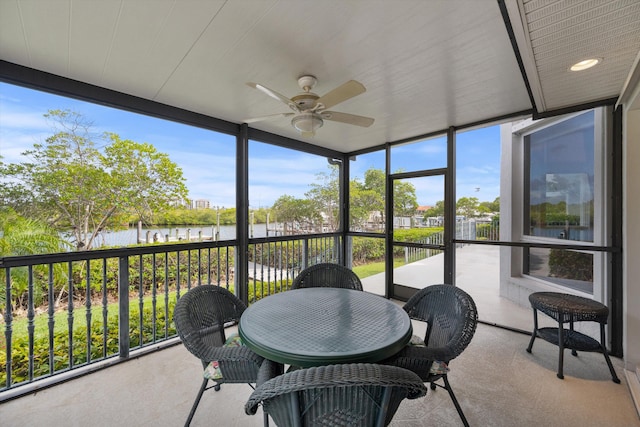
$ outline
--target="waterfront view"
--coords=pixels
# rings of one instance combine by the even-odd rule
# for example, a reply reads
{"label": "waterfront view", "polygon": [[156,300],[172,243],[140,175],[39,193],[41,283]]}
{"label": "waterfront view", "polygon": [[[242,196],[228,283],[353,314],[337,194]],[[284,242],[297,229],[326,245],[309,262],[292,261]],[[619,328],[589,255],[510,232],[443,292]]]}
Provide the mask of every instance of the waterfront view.
{"label": "waterfront view", "polygon": [[[166,242],[167,240],[171,242],[185,240],[212,240],[216,241],[223,240],[232,240],[236,238],[236,225],[215,226],[193,225],[174,227],[169,228],[160,226],[152,227],[145,227],[141,228],[140,237],[140,243]],[[133,245],[138,243],[138,229],[134,227],[125,230],[105,232],[101,233],[98,238],[96,247],[107,246],[124,246]],[[267,233],[267,225],[263,223],[250,226],[250,237],[264,237],[282,235],[281,226],[278,224],[269,224],[269,233]]]}

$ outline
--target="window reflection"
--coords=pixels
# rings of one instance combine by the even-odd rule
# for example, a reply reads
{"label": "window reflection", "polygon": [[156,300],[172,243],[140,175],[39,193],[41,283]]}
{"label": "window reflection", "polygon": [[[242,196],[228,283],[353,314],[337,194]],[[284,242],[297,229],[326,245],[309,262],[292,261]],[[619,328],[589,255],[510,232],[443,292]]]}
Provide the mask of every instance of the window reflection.
{"label": "window reflection", "polygon": [[594,112],[590,111],[525,137],[525,148],[528,158],[528,173],[526,177],[529,192],[525,196],[525,234],[535,236],[578,241],[593,242],[594,160]]}

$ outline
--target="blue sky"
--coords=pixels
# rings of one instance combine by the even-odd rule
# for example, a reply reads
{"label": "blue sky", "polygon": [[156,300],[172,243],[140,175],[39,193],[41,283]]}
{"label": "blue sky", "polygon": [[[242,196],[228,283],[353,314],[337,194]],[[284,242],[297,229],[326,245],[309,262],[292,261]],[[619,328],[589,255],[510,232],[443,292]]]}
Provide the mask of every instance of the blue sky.
{"label": "blue sky", "polygon": [[[208,199],[212,206],[231,207],[235,205],[235,137],[198,128],[145,116],[3,83],[0,83],[0,155],[5,163],[17,163],[26,159],[20,154],[52,134],[52,127],[43,116],[50,109],[67,109],[80,113],[94,123],[95,132],[114,132],[124,139],[153,144],[158,151],[166,153],[181,167],[186,180],[190,199]],[[302,198],[310,188],[309,184],[316,182],[318,172],[328,172],[327,162],[324,158],[255,142],[250,145],[250,205],[254,208],[271,206],[276,199],[284,194]],[[493,201],[499,194],[499,168],[500,154],[499,125],[463,133],[457,135],[457,196],[477,197],[482,201]],[[392,169],[408,171],[445,167],[446,145],[441,137],[433,140],[397,147],[392,150]],[[419,205],[432,205],[442,198],[442,180],[425,178],[410,181],[415,185]],[[384,169],[384,153],[373,153],[359,157],[351,165],[352,177],[361,177],[369,167]]]}

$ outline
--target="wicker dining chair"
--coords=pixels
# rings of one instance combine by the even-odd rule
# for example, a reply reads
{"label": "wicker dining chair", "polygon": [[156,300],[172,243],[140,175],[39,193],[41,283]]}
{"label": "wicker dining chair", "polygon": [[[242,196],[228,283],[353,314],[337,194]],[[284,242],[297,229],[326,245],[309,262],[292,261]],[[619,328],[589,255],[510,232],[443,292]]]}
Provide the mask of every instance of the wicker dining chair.
{"label": "wicker dining chair", "polygon": [[344,364],[321,366],[292,371],[258,384],[245,406],[246,413],[252,415],[256,413],[258,405],[262,404],[264,412],[271,416],[277,426],[358,426],[363,427],[388,425],[404,398],[413,399],[426,395],[427,389],[422,380],[411,371],[397,367],[372,364]]}
{"label": "wicker dining chair", "polygon": [[362,284],[358,276],[349,268],[338,264],[330,263],[321,263],[309,267],[300,272],[293,281],[291,289],[322,287],[345,288],[363,291]]}
{"label": "wicker dining chair", "polygon": [[191,289],[178,299],[174,311],[174,319],[177,330],[182,342],[189,351],[201,360],[204,370],[212,361],[217,361],[222,378],[213,380],[204,377],[195,401],[192,407],[185,425],[189,425],[194,415],[204,391],[213,388],[218,392],[221,383],[256,383],[258,372],[264,359],[245,346],[226,346],[225,324],[239,321],[241,315],[246,308],[245,304],[229,291],[221,287],[210,285],[201,285]]}
{"label": "wicker dining chair", "polygon": [[[460,288],[450,285],[433,285],[422,289],[412,296],[403,307],[411,319],[426,322],[427,326],[424,341],[412,339],[412,342],[397,354],[383,363],[405,368],[415,372],[424,382],[429,382],[433,391],[437,386],[447,390],[464,425],[468,427],[469,425],[449,382],[447,374],[449,361],[460,355],[469,344],[475,332],[477,325],[477,309],[472,297]],[[441,379],[443,384],[436,383]]]}

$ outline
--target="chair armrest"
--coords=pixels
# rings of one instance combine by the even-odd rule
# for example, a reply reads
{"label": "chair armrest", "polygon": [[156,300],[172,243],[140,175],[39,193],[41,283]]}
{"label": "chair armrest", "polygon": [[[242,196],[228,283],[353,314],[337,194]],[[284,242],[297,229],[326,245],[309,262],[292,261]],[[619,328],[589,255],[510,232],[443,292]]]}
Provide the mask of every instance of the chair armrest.
{"label": "chair armrest", "polygon": [[350,385],[397,386],[408,388],[408,398],[413,399],[424,396],[427,391],[421,379],[414,373],[405,369],[398,369],[394,367],[371,364],[345,364],[343,365],[329,365],[291,371],[273,378],[258,386],[251,395],[245,406],[245,412],[249,415],[255,414],[260,403],[276,396],[309,389],[333,388]]}
{"label": "chair armrest", "polygon": [[258,369],[262,363],[264,358],[255,353],[247,347],[240,346],[238,347],[210,347],[203,351],[203,360],[208,363],[212,361],[225,362],[237,362],[244,361],[254,363]]}
{"label": "chair armrest", "polygon": [[431,370],[434,361],[440,361],[448,363],[451,358],[451,352],[447,347],[435,348],[431,348],[419,346],[406,346],[397,354],[381,362],[382,364],[404,368],[416,373],[422,380],[427,381],[432,377]]}
{"label": "chair armrest", "polygon": [[441,361],[448,362],[456,356],[454,352],[449,346],[441,347],[432,347],[414,346],[408,345],[397,354],[404,357],[427,359],[432,361],[436,360]]}

